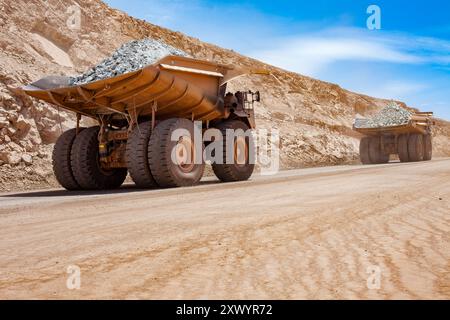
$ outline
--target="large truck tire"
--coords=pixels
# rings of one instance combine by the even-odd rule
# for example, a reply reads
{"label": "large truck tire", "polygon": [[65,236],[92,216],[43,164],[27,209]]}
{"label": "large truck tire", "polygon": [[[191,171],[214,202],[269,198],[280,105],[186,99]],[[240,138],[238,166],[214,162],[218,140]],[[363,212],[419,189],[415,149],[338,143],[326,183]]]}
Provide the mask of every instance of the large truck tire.
{"label": "large truck tire", "polygon": [[399,158],[401,162],[409,162],[410,160],[408,148],[408,136],[407,134],[403,134],[398,137],[398,150]]}
{"label": "large truck tire", "polygon": [[[223,139],[223,164],[212,163],[212,167],[215,174],[222,182],[230,182],[245,181],[249,179],[253,173],[256,164],[250,164],[250,148],[251,144],[248,137],[239,141],[236,138],[233,143],[234,161],[231,165],[226,162],[227,156],[227,130],[229,129],[236,130],[241,129],[245,132],[250,129],[244,122],[237,120],[233,120],[229,121],[226,121],[218,125],[217,129],[221,131]],[[237,163],[238,152],[245,151],[245,161],[240,161],[244,163]]]}
{"label": "large truck tire", "polygon": [[151,172],[148,160],[148,146],[152,131],[152,126],[151,122],[145,122],[136,126],[128,138],[126,150],[126,158],[128,170],[132,179],[137,187],[145,189],[146,188],[153,188],[158,186]]}
{"label": "large truck tire", "polygon": [[360,142],[360,148],[359,146],[360,152],[360,159],[362,164],[367,165],[371,164],[372,163],[370,159],[369,150],[369,144],[370,138],[368,137],[363,137]]}
{"label": "large truck tire", "polygon": [[[155,127],[150,139],[148,149],[148,160],[151,172],[155,180],[160,187],[165,188],[192,186],[198,184],[203,176],[205,165],[203,159],[198,160],[202,164],[195,164],[194,123],[186,119],[178,118],[173,118],[161,122]],[[176,129],[186,129],[190,136],[183,136],[177,141],[172,141],[172,135]],[[202,158],[203,156],[203,141],[200,141],[202,148]],[[176,159],[172,159],[172,152],[173,152]]]}
{"label": "large truck tire", "polygon": [[432,135],[430,134],[428,134],[423,136],[424,143],[424,161],[428,161],[432,160],[433,151],[432,140]]}
{"label": "large truck tire", "polygon": [[[73,144],[77,134],[77,129],[72,129],[65,132],[60,136],[55,145],[53,150],[52,157],[53,172],[57,180],[61,186],[70,191],[75,191],[81,189],[73,174],[71,163],[71,152]],[[80,133],[84,128],[79,128]]]}
{"label": "large truck tire", "polygon": [[410,161],[414,162],[423,161],[424,159],[424,144],[423,135],[419,134],[412,134],[409,136],[408,145],[408,149],[409,157]]}
{"label": "large truck tire", "polygon": [[122,185],[127,175],[127,169],[116,169],[106,170],[101,167],[99,160],[99,140],[98,142],[99,127],[92,127],[82,131],[76,137],[72,148],[71,157],[71,163],[74,176],[81,188],[85,190],[93,190],[116,189]]}
{"label": "large truck tire", "polygon": [[369,156],[372,164],[381,164],[388,163],[389,161],[389,155],[387,155],[383,153],[383,149],[381,143],[381,137],[371,137],[369,141]]}

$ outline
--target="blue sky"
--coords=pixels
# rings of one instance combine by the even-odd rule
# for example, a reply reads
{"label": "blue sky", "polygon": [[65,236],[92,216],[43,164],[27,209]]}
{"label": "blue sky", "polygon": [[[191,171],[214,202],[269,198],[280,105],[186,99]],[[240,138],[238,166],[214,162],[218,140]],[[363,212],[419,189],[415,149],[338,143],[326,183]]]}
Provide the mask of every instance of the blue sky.
{"label": "blue sky", "polygon": [[[106,0],[111,6],[122,10],[133,16],[198,38],[295,72],[338,84],[344,88],[376,97],[398,99],[425,111],[432,110],[440,117],[450,121],[450,1],[442,0],[415,1],[397,0],[384,1],[346,0],[283,1],[224,0],[220,1],[204,0],[181,1],[177,0]],[[381,10],[381,30],[368,30],[366,22],[369,16],[366,9],[373,4],[378,5]]]}

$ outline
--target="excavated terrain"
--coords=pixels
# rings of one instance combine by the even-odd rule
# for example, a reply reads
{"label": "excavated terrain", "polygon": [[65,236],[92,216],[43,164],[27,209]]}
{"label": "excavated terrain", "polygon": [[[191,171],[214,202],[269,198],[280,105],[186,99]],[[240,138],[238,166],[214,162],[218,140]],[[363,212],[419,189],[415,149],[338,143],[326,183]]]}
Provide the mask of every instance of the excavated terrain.
{"label": "excavated terrain", "polygon": [[[38,1],[34,0],[0,0],[0,190],[11,190],[43,188],[57,185],[51,171],[51,154],[52,146],[62,131],[72,128],[75,124],[73,115],[17,93],[14,88],[37,80],[47,75],[77,75],[97,64],[125,43],[136,39],[151,38],[160,40],[197,58],[249,67],[270,69],[274,76],[246,76],[232,82],[230,90],[248,89],[261,90],[263,102],[257,106],[257,125],[262,128],[278,128],[281,134],[281,164],[284,169],[358,162],[359,135],[351,130],[355,115],[368,116],[372,115],[388,104],[387,100],[377,99],[347,91],[334,84],[324,82],[280,69],[185,35],[165,29],[131,17],[124,13],[110,8],[99,0],[80,0],[76,2],[67,0]],[[450,156],[450,123],[438,119],[435,131],[435,156]],[[79,29],[71,27],[67,22],[73,12],[67,9],[77,4],[81,7],[81,23]]]}

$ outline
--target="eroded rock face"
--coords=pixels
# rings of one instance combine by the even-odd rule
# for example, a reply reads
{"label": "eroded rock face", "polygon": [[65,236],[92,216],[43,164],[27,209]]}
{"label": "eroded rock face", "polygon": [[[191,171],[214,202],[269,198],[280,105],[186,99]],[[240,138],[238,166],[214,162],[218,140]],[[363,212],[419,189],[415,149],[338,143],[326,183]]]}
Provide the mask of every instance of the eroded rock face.
{"label": "eroded rock face", "polygon": [[[13,88],[27,84],[48,75],[76,76],[105,59],[126,42],[147,38],[160,40],[196,58],[210,60],[226,64],[234,64],[258,69],[265,68],[273,72],[273,77],[245,76],[230,82],[229,90],[253,89],[262,91],[262,103],[256,106],[257,124],[260,128],[278,128],[281,135],[281,166],[287,168],[357,162],[359,137],[351,128],[356,115],[372,116],[389,102],[349,92],[336,85],[319,81],[267,65],[236,53],[130,17],[119,11],[111,9],[99,0],[82,0],[76,1],[82,8],[78,26],[73,16],[76,11],[75,3],[70,0],[47,1],[33,0],[0,0],[0,189],[5,190],[49,187],[57,185],[51,171],[51,152],[53,144],[62,132],[75,126],[75,119],[73,115],[15,92]],[[435,131],[436,156],[450,156],[450,125],[444,121],[439,121]]]}

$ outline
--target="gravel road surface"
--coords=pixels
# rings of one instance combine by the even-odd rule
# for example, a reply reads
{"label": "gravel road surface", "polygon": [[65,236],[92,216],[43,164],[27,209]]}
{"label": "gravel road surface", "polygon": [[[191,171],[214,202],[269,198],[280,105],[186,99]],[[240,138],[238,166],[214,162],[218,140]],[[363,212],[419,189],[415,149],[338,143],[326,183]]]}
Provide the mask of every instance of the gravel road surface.
{"label": "gravel road surface", "polygon": [[[334,299],[417,298],[450,299],[450,159],[439,159],[429,162],[364,166],[327,167],[284,172],[272,177],[254,177],[250,182],[222,184],[210,179],[193,188],[143,191],[127,187],[116,192],[90,193],[70,193],[60,190],[0,195],[0,299],[25,298],[74,299],[84,298],[173,299]],[[80,290],[68,290],[68,266],[80,267]]]}

